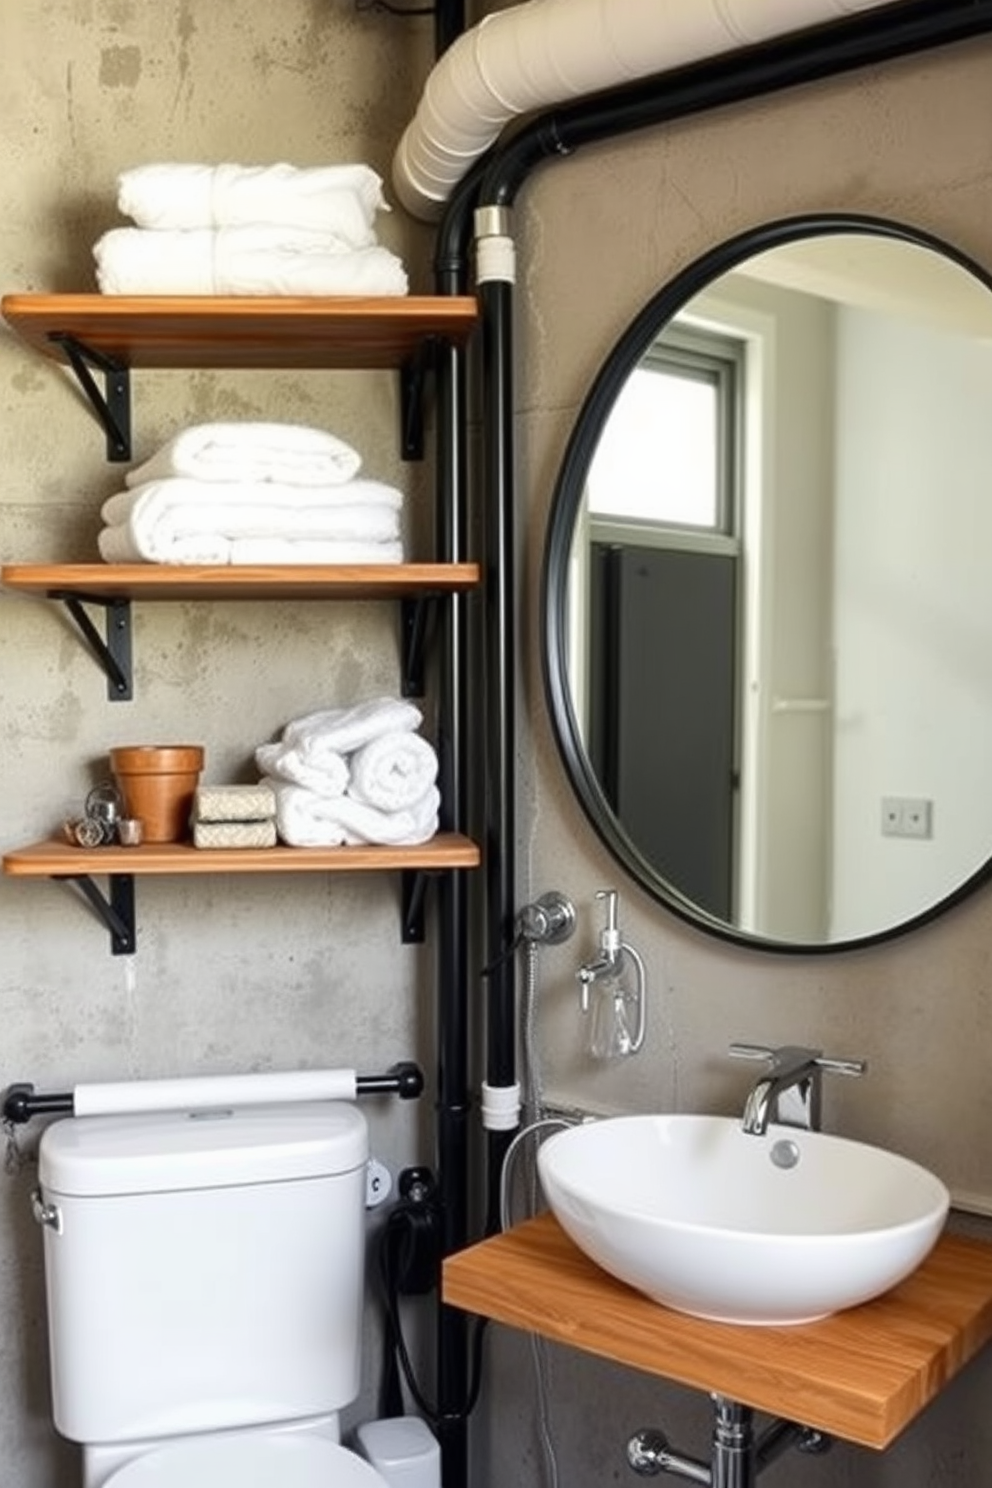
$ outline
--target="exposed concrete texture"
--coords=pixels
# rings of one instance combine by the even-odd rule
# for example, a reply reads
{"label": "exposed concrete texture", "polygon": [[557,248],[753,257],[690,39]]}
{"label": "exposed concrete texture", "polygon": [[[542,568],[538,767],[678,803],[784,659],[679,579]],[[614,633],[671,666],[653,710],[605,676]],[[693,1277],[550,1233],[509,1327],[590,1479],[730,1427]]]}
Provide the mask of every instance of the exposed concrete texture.
{"label": "exposed concrete texture", "polygon": [[[992,265],[992,43],[979,42],[594,149],[544,170],[520,196],[520,583],[519,896],[561,888],[579,905],[578,937],[541,955],[540,1045],[548,1093],[567,1101],[627,1109],[736,1109],[749,1073],[724,1058],[729,1040],[806,1041],[871,1062],[867,1078],[829,1086],[826,1117],[832,1128],[892,1145],[931,1165],[955,1187],[992,1199],[988,1049],[992,904],[984,892],[932,926],[890,946],[820,959],[747,954],[706,939],[669,916],[620,875],[574,802],[551,736],[539,678],[539,573],[550,494],[570,429],[595,370],[638,308],[687,261],[748,224],[793,212],[844,207],[916,221]],[[8,291],[93,289],[90,243],[116,219],[113,184],[120,168],[152,159],[367,160],[384,173],[430,62],[430,20],[394,23],[328,0],[206,7],[187,0],[43,0],[31,6],[0,0],[0,89],[5,102],[5,197],[0,233],[0,284]],[[130,962],[109,957],[105,933],[63,886],[0,880],[0,1018],[4,1032],[2,1083],[26,1077],[51,1090],[89,1079],[279,1068],[345,1061],[366,1069],[431,1051],[430,951],[400,947],[397,885],[389,878],[160,880],[138,883],[139,954]],[[0,842],[6,847],[38,838],[79,802],[115,744],[175,738],[207,745],[209,780],[239,779],[255,745],[297,712],[397,686],[394,617],[376,606],[137,605],[135,702],[108,706],[103,680],[56,608],[7,595],[0,598]],[[0,334],[1,554],[5,561],[92,561],[100,502],[120,483],[73,382]],[[136,460],[182,423],[226,415],[288,417],[329,426],[360,445],[369,473],[402,483],[422,511],[426,482],[397,459],[395,382],[387,376],[157,374],[135,378]],[[50,1429],[39,1236],[27,1213],[31,1166],[7,1180],[0,1202],[0,1442],[5,1481],[32,1488],[76,1482],[75,1454]],[[685,1452],[704,1455],[708,1408],[700,1397],[557,1348],[550,1362],[551,1415],[565,1481],[578,1488],[631,1481],[621,1453],[627,1435],[652,1421]],[[843,1446],[821,1460],[786,1456],[767,1473],[768,1488],[961,1488],[990,1478],[992,1360],[981,1359],[883,1456]],[[617,1072],[594,1067],[585,1054],[573,973],[599,925],[595,889],[618,886],[623,927],[647,959],[651,995],[649,1049]],[[526,1340],[491,1328],[485,1393],[473,1428],[478,1488],[543,1484]],[[417,1110],[373,1102],[374,1147],[395,1166],[430,1155],[430,1100]],[[397,212],[382,224],[382,238],[407,256],[415,288],[429,288],[427,236]],[[364,1390],[354,1417],[374,1410],[378,1327],[370,1307]],[[429,556],[429,521],[414,514],[415,554]]]}
{"label": "exposed concrete texture", "polygon": [[[565,1103],[624,1110],[738,1110],[753,1070],[727,1060],[729,1041],[814,1043],[832,1053],[868,1058],[869,1072],[862,1080],[829,1082],[825,1095],[827,1123],[836,1130],[892,1146],[932,1166],[954,1189],[992,1199],[989,1058],[992,902],[985,891],[936,923],[888,946],[817,958],[741,951],[700,935],[659,908],[614,864],[574,802],[550,729],[539,669],[540,570],[551,496],[567,440],[594,373],[635,314],[676,272],[707,249],[753,224],[795,213],[845,208],[913,222],[957,244],[985,266],[992,265],[992,107],[988,87],[992,44],[983,40],[589,149],[542,169],[522,191],[515,214],[520,264],[516,336],[520,366],[518,423],[521,721],[518,885],[522,899],[556,888],[575,898],[580,923],[576,940],[542,954],[538,1036],[547,1095]],[[551,1374],[551,1404],[563,1483],[632,1482],[621,1451],[627,1435],[648,1420],[663,1427],[684,1451],[707,1456],[706,1417],[673,1389],[557,1349]],[[767,1473],[768,1488],[819,1484],[913,1488],[981,1481],[989,1476],[992,1446],[984,1400],[992,1383],[992,1359],[983,1358],[884,1456],[841,1446],[823,1460],[787,1456]],[[586,1052],[573,972],[594,944],[602,914],[593,892],[611,884],[620,890],[621,925],[647,961],[651,1023],[645,1053],[614,1068],[595,1064]],[[542,1482],[521,1343],[497,1329],[488,1413],[477,1434],[486,1484]]]}
{"label": "exposed concrete texture", "polygon": [[[0,284],[5,292],[95,290],[90,248],[100,231],[117,224],[116,175],[125,167],[157,160],[315,164],[365,160],[383,175],[433,56],[431,22],[358,15],[351,4],[317,0],[202,6],[187,0],[46,0],[31,6],[0,0],[0,91],[4,99],[4,197],[0,236]],[[88,1079],[280,1069],[344,1063],[371,1072],[407,1056],[430,1061],[432,949],[401,946],[397,876],[293,876],[137,880],[138,955],[111,958],[107,934],[69,888],[38,881],[0,880],[0,1019],[4,1032],[1,1083],[30,1078],[42,1089],[62,1089]],[[79,805],[90,784],[107,773],[107,749],[119,743],[190,739],[205,744],[210,782],[250,778],[251,750],[300,712],[399,691],[397,613],[392,605],[134,605],[135,701],[109,706],[104,680],[57,607],[7,594],[0,601],[0,747],[3,759],[2,847],[38,840]],[[95,561],[100,502],[121,486],[121,467],[104,463],[103,437],[69,375],[29,354],[6,332],[0,338],[0,442],[3,454],[1,553],[6,562]],[[406,490],[413,556],[431,557],[427,477],[399,459],[396,379],[390,374],[169,373],[134,375],[135,461],[184,424],[218,418],[286,418],[325,427],[358,445],[368,474]],[[58,1444],[50,1423],[39,1232],[28,1214],[31,1166],[5,1182],[0,1199],[0,1446],[4,1481],[32,1488],[77,1482],[75,1452]],[[419,1103],[369,1102],[374,1149],[393,1169],[432,1158],[431,1095]],[[427,235],[397,212],[379,218],[379,237],[405,257],[415,291],[426,291]],[[370,1302],[363,1393],[352,1418],[374,1415],[379,1371],[378,1308]]]}

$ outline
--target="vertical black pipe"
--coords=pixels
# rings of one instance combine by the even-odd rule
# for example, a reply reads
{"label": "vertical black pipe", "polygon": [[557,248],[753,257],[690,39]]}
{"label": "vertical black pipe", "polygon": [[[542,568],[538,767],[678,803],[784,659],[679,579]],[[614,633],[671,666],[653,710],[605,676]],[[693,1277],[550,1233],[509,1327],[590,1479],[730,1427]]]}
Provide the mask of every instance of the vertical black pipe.
{"label": "vertical black pipe", "polygon": [[[436,1044],[437,1048],[436,1134],[442,1257],[464,1247],[469,1235],[468,1114],[469,1110],[468,941],[469,910],[466,874],[461,871],[438,876]],[[467,597],[454,594],[442,602],[439,618],[437,740],[442,829],[460,832],[468,830],[466,765],[468,709]],[[460,562],[468,555],[465,434],[467,426],[465,351],[443,342],[437,347],[435,367],[436,405],[435,546],[438,562]],[[467,1403],[469,1347],[467,1314],[438,1303],[436,1351],[436,1402],[444,1488],[464,1488],[467,1481]]]}
{"label": "vertical black pipe", "polygon": [[[515,908],[515,653],[516,647],[515,598],[512,285],[496,279],[482,284],[479,290],[482,318],[483,473],[482,496],[485,507],[485,553],[484,636],[486,697],[486,864],[488,989],[487,994],[487,1082],[494,1087],[512,1086],[516,1078],[515,964],[511,953]],[[489,1141],[488,1200],[490,1229],[498,1222],[498,1191],[503,1155],[513,1133],[491,1132]]]}

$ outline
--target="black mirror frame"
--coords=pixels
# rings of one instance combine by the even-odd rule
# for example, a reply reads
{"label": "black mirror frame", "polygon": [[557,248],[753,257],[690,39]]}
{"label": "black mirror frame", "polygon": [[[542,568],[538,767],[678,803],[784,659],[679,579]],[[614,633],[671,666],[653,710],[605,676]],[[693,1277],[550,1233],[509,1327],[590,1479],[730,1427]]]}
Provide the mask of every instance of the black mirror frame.
{"label": "black mirror frame", "polygon": [[567,678],[567,593],[568,571],[575,522],[583,498],[586,475],[606,421],[621,388],[660,331],[685,304],[719,277],[755,254],[814,235],[863,234],[881,235],[934,251],[972,275],[992,293],[992,275],[959,250],[926,231],[888,219],[859,214],[813,213],[780,219],[748,229],[713,248],[683,270],[646,304],[616,343],[596,377],[581,408],[564,456],[552,498],[542,569],[540,612],[543,617],[541,659],[545,696],[555,736],[570,783],[589,822],[620,866],[659,904],[699,930],[722,941],[757,951],[796,955],[834,954],[887,942],[927,924],[954,907],[992,878],[992,857],[942,899],[916,915],[863,937],[818,943],[782,941],[751,934],[706,913],[660,875],[638,849],[610,807],[583,746]]}

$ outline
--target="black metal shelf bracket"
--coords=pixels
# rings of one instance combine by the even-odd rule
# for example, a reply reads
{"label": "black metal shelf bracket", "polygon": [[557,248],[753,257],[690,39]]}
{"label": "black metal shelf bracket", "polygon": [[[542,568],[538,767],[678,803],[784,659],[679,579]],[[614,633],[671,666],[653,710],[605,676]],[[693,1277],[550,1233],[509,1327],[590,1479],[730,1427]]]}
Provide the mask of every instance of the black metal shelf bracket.
{"label": "black metal shelf bracket", "polygon": [[105,895],[90,875],[58,875],[58,881],[68,881],[77,887],[93,908],[110,934],[112,955],[131,955],[136,951],[136,934],[134,877],[130,874],[109,874],[109,893]]}
{"label": "black metal shelf bracket", "polygon": [[[107,460],[113,462],[125,462],[131,460],[131,409],[129,369],[112,358],[86,345],[70,333],[51,332],[48,339],[62,348],[79,383],[107,437]],[[91,363],[103,376],[104,386],[102,391],[89,368]]]}
{"label": "black metal shelf bracket", "polygon": [[422,944],[425,939],[425,925],[424,906],[428,881],[432,874],[422,869],[410,869],[402,871],[402,944]]}
{"label": "black metal shelf bracket", "polygon": [[427,375],[434,367],[438,338],[429,334],[422,341],[413,355],[400,369],[401,415],[400,437],[402,457],[409,461],[420,461],[424,456],[425,394]]}
{"label": "black metal shelf bracket", "polygon": [[109,597],[87,596],[86,602],[100,607],[105,611],[105,634],[101,635],[86,610],[80,595],[53,589],[48,597],[62,602],[75,623],[107,678],[107,695],[109,701],[130,701],[133,695],[131,628],[131,606],[129,600]]}
{"label": "black metal shelf bracket", "polygon": [[401,689],[403,697],[422,698],[425,692],[425,660],[428,626],[437,596],[405,597],[401,602]]}

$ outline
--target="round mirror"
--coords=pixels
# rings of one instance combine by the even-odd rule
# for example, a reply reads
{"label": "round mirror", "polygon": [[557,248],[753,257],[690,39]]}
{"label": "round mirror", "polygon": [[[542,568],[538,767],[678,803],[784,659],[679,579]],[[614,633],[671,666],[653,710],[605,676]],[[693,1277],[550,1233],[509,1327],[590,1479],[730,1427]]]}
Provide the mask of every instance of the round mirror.
{"label": "round mirror", "polygon": [[992,848],[992,527],[992,279],[955,249],[914,229],[870,217],[797,217],[751,230],[704,256],[656,296],[620,339],[588,395],[562,464],[551,516],[544,566],[544,682],[563,760],[586,813],[619,862],[660,902],[714,935],[767,950],[834,950],[888,938],[936,915],[989,876]]}

